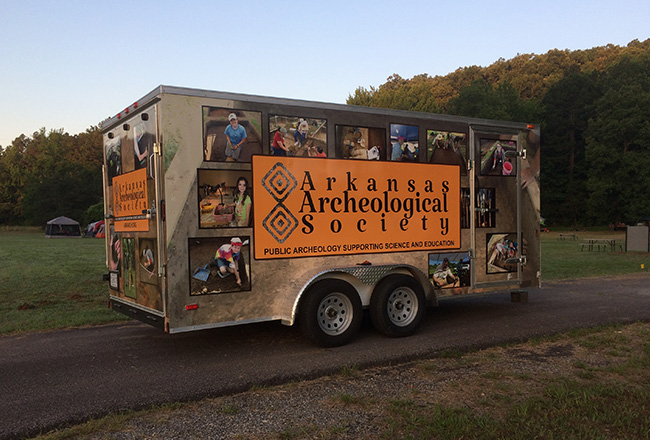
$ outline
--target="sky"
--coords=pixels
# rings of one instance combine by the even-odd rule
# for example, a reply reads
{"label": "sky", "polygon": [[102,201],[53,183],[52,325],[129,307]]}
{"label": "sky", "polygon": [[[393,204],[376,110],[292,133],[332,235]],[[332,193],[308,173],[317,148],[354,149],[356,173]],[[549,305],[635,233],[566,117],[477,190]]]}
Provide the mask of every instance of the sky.
{"label": "sky", "polygon": [[443,76],[465,66],[488,66],[500,58],[509,59],[521,54],[542,54],[554,49],[580,50],[610,44],[624,46],[636,39],[642,42],[650,37],[650,0],[550,0],[541,1],[488,0],[411,0],[395,1],[373,0],[336,0],[301,2],[279,0],[241,1],[154,1],[0,0],[0,146],[5,147],[22,134],[30,136],[41,128],[77,134],[113,116],[160,85],[165,85],[343,104],[360,87],[379,87],[394,73],[406,79],[418,75]]}

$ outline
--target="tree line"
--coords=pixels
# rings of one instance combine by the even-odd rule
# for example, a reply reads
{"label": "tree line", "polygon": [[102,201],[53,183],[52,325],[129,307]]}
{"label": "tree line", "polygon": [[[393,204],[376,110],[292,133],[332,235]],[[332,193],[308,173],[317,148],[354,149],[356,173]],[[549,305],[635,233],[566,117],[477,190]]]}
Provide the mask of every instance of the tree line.
{"label": "tree line", "polygon": [[[633,41],[626,46],[610,45],[577,51],[553,50],[541,55],[523,54],[509,60],[501,59],[486,67],[473,66],[461,68],[445,76],[431,77],[425,74],[406,79],[394,74],[378,87],[358,88],[347,99],[348,104],[536,123],[541,123],[541,210],[548,224],[570,226],[603,225],[613,223],[633,224],[650,216],[650,198],[646,196],[650,183],[650,39],[643,42]],[[40,129],[31,136],[20,135],[7,147],[0,147],[0,225],[44,225],[49,219],[64,214],[85,223],[102,219],[102,137],[99,127],[92,126],[83,133],[71,135],[61,130]]]}
{"label": "tree line", "polygon": [[348,104],[442,113],[483,118],[537,123],[541,124],[541,211],[548,224],[570,226],[604,225],[615,223],[633,224],[650,218],[650,199],[647,195],[650,185],[650,39],[643,42],[635,40],[624,46],[607,45],[586,50],[571,51],[552,50],[542,55],[519,55],[509,61],[501,59],[486,68],[474,66],[462,68],[445,76],[432,77],[420,75],[408,80],[394,75],[378,88],[358,88],[347,100]]}
{"label": "tree line", "polygon": [[102,167],[103,159],[102,136],[98,127],[94,126],[79,134],[71,135],[60,130],[52,130],[47,133],[44,127],[30,137],[23,134],[13,140],[12,144],[5,148],[0,147],[0,225],[28,225],[43,226],[48,221],[57,216],[64,215],[86,224],[103,218],[102,185]]}

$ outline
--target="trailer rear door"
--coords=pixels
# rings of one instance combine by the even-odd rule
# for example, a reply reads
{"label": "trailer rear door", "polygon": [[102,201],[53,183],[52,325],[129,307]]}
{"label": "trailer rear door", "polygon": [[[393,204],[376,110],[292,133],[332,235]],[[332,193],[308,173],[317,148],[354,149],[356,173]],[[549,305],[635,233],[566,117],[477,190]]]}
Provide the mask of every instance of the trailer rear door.
{"label": "trailer rear door", "polygon": [[156,105],[152,105],[119,123],[104,133],[104,140],[106,163],[106,195],[110,226],[107,232],[110,293],[112,307],[120,312],[162,328],[164,327],[165,303],[163,296],[164,288],[164,246],[161,202],[162,198],[162,169]]}
{"label": "trailer rear door", "polygon": [[495,286],[516,286],[522,280],[522,265],[525,261],[525,245],[522,241],[520,173],[522,149],[518,131],[496,130],[494,128],[473,126],[470,130],[470,160],[473,165],[470,176],[470,196],[473,206],[471,248],[473,258],[472,271],[472,284],[477,290]]}

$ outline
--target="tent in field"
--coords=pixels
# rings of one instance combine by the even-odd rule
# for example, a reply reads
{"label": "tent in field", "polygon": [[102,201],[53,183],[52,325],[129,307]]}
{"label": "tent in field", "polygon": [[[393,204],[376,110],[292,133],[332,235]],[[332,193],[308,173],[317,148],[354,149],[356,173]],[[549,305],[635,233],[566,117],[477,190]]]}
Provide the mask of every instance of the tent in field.
{"label": "tent in field", "polygon": [[90,238],[94,237],[95,238],[105,238],[105,221],[101,220],[96,222],[90,223],[87,227],[85,231],[85,237]]}
{"label": "tent in field", "polygon": [[81,230],[78,222],[67,217],[61,216],[47,222],[46,231],[46,238],[81,238]]}

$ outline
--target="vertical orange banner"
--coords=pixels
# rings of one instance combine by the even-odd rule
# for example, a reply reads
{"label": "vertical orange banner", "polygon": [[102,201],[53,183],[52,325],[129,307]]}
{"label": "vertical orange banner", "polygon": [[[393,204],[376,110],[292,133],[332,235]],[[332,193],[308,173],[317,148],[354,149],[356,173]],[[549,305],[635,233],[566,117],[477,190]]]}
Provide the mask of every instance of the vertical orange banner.
{"label": "vertical orange banner", "polygon": [[115,227],[117,232],[142,231],[148,231],[149,227],[149,223],[143,211],[147,210],[149,206],[147,187],[147,182],[146,167],[132,172],[114,177],[112,181],[113,185],[113,214],[115,217]]}
{"label": "vertical orange banner", "polygon": [[255,220],[255,259],[261,259],[424,250],[460,249],[460,168],[455,165],[441,165],[413,163],[260,156],[253,156],[253,177]]}

